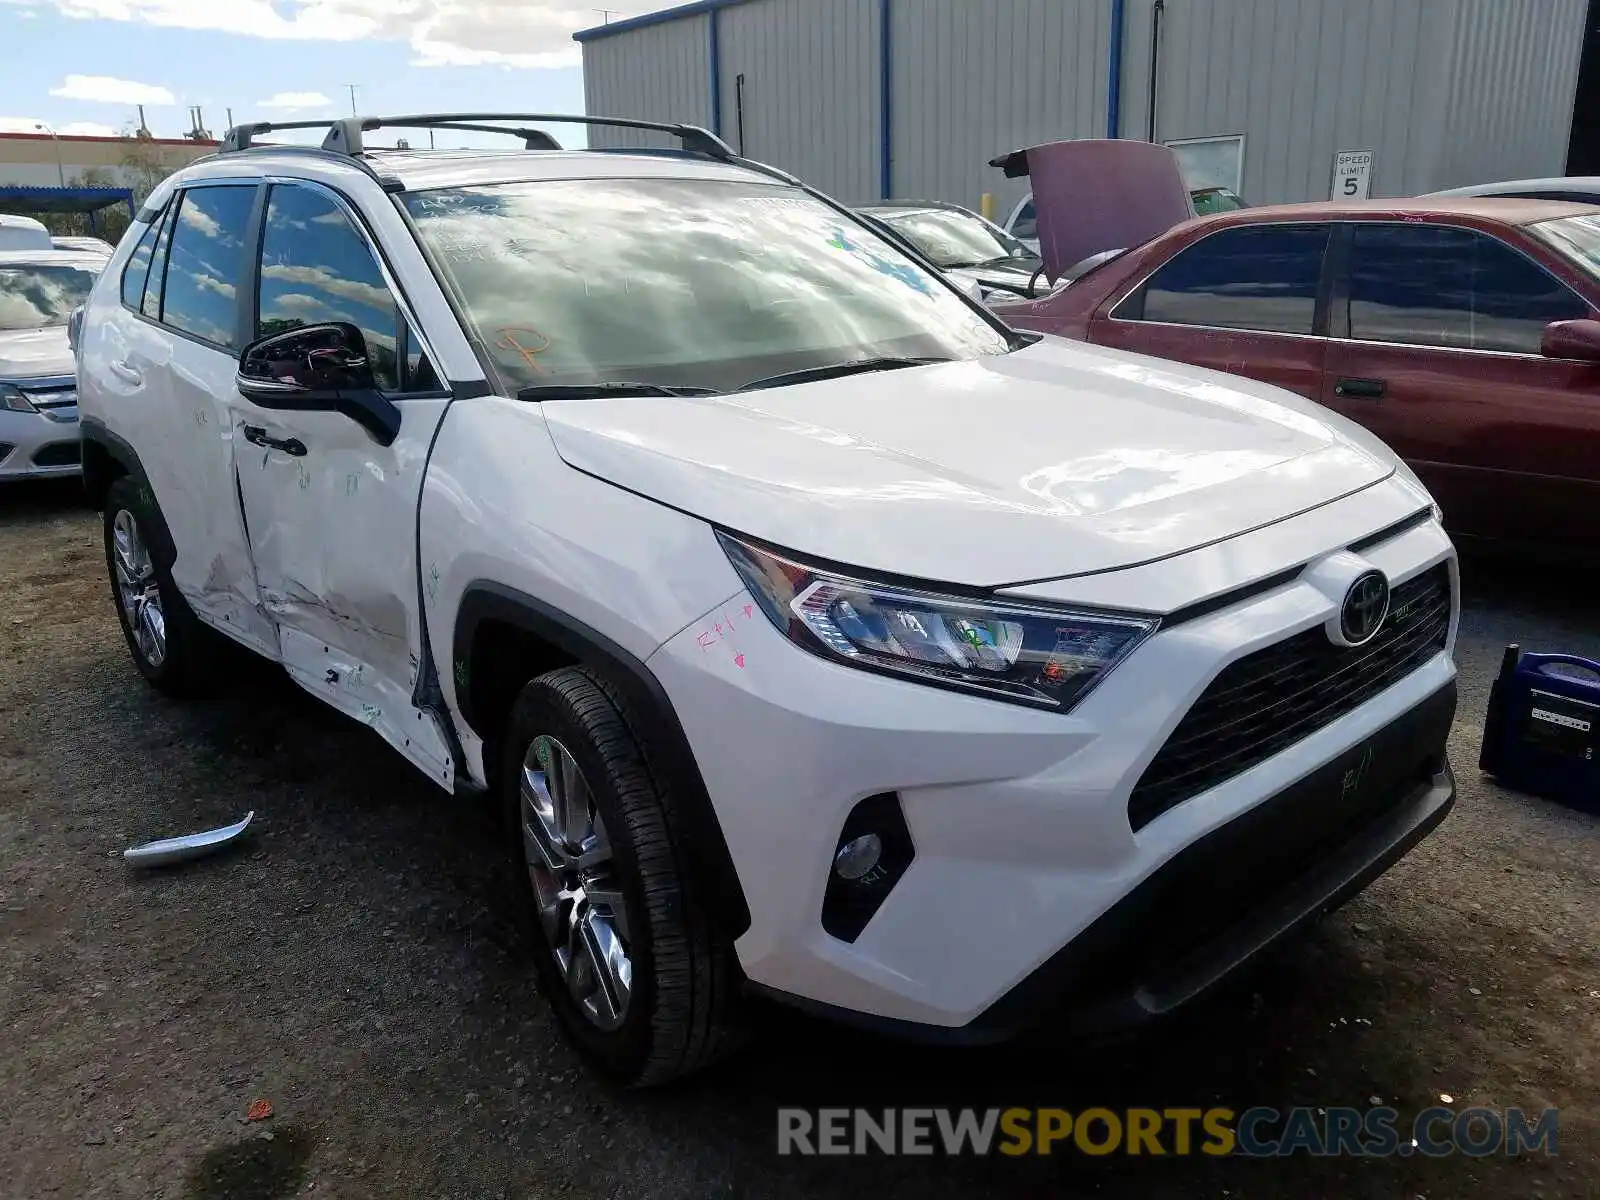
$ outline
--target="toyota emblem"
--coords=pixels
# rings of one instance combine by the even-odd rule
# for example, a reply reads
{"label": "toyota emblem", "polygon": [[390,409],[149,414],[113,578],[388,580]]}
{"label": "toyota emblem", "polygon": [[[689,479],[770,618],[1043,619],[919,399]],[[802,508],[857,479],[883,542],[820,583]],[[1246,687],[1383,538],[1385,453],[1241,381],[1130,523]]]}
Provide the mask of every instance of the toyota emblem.
{"label": "toyota emblem", "polygon": [[1390,589],[1386,578],[1380,571],[1370,570],[1356,577],[1345,594],[1340,613],[1340,630],[1346,642],[1353,646],[1363,645],[1375,637],[1387,616],[1390,600]]}

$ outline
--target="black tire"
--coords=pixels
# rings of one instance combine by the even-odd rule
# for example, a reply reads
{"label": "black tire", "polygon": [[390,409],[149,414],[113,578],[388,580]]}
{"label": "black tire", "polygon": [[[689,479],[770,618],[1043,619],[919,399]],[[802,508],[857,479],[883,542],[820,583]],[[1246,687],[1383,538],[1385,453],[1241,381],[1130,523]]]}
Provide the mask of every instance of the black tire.
{"label": "black tire", "polygon": [[[731,942],[709,917],[686,864],[678,828],[680,814],[666,780],[653,772],[635,733],[629,703],[602,675],[581,666],[553,671],[526,684],[512,708],[504,739],[501,779],[519,924],[533,950],[541,988],[569,1038],[596,1071],[625,1086],[646,1087],[670,1082],[707,1066],[743,1040],[738,1024],[739,974]],[[523,850],[520,789],[524,761],[536,737],[556,738],[570,753],[581,770],[612,847],[612,874],[626,901],[633,988],[619,1027],[608,1030],[596,1025],[573,996],[537,916],[535,891]]]}
{"label": "black tire", "polygon": [[[222,639],[197,619],[172,580],[170,567],[150,534],[156,526],[152,499],[131,477],[123,476],[113,481],[106,493],[103,510],[103,540],[114,607],[136,668],[156,689],[173,696],[189,696],[200,690],[210,677],[207,668]],[[157,661],[141,646],[122,598],[117,565],[116,524],[119,512],[131,515],[149,561],[149,575],[159,596],[165,632],[165,652]]]}

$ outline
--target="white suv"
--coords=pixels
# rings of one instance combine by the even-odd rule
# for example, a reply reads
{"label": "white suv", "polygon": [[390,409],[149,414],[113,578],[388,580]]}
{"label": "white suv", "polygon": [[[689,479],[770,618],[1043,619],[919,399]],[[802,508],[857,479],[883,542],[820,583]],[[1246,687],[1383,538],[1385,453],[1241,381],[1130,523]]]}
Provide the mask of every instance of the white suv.
{"label": "white suv", "polygon": [[569,1034],[596,1065],[630,1083],[661,1082],[703,1064],[736,1039],[741,998],[755,992],[906,1035],[963,1042],[1123,1028],[1167,1012],[1364,885],[1442,820],[1455,795],[1444,748],[1455,705],[1456,558],[1426,492],[1386,448],[1341,417],[1279,389],[1173,363],[1011,331],[920,261],[786,174],[738,158],[708,132],[671,125],[684,150],[564,151],[537,128],[512,152],[364,152],[363,130],[481,125],[474,116],[339,121],[321,149],[253,146],[250,126],[155,191],[88,303],[78,348],[86,482],[103,509],[112,590],[138,670],[163,690],[192,686],[218,633],[280,663],[301,686],[377,732],[445,791],[498,793],[543,988]]}

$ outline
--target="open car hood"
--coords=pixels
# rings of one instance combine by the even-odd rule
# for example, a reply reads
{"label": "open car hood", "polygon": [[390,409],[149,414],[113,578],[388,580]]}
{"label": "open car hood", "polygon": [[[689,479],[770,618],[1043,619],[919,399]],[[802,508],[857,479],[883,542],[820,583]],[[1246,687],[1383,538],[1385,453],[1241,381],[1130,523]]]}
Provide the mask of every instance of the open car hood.
{"label": "open car hood", "polygon": [[596,398],[545,402],[542,410],[559,454],[570,466],[718,525],[797,552],[878,573],[984,587],[1110,570],[1166,557],[1268,525],[1371,485],[1394,472],[1393,456],[1344,433],[1340,419],[1297,396],[1251,380],[1084,344],[1049,338],[1016,353],[721,396]]}
{"label": "open car hood", "polygon": [[1008,176],[1031,178],[1040,252],[1052,284],[1070,267],[1099,252],[1136,246],[1194,215],[1191,197],[1175,153],[1165,146],[1129,140],[1089,139],[1050,143],[1007,153],[990,161]]}

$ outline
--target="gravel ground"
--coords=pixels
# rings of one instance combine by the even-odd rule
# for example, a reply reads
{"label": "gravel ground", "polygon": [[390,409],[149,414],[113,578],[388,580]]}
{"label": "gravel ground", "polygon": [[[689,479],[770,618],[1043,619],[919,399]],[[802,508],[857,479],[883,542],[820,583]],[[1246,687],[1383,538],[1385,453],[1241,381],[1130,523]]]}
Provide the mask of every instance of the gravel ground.
{"label": "gravel ground", "polygon": [[[97,520],[67,487],[0,492],[0,573],[13,600],[0,618],[0,1076],[0,1196],[23,1197],[812,1197],[1596,1197],[1600,1185],[1600,820],[1508,793],[1482,781],[1474,767],[1488,684],[1506,640],[1600,655],[1593,607],[1535,570],[1470,564],[1461,648],[1462,706],[1451,746],[1462,784],[1457,810],[1439,832],[1333,919],[1175,1030],[1117,1050],[957,1053],[910,1049],[772,1012],[749,1052],[670,1094],[618,1094],[589,1078],[558,1038],[513,941],[493,869],[494,825],[479,803],[451,803],[365,730],[323,709],[270,669],[245,668],[213,703],[183,707],[156,696],[133,672],[109,603]],[[1409,1117],[1443,1094],[1463,1105],[1561,1107],[1558,1157],[1349,1160],[1092,1159],[1074,1154],[1024,1160],[779,1159],[774,1152],[777,1105],[1357,1105],[1376,1095]],[[118,856],[132,841],[229,822],[253,807],[259,828],[239,852],[164,874],[132,874]],[[271,1120],[244,1121],[255,1099],[271,1101]]]}

